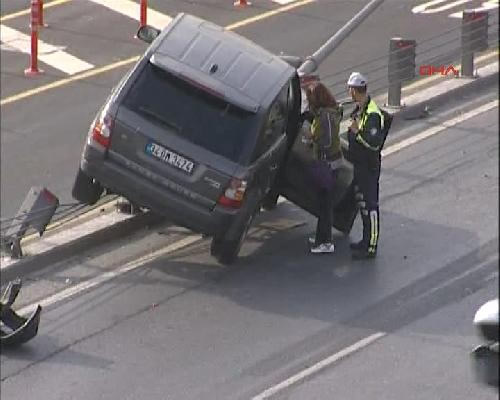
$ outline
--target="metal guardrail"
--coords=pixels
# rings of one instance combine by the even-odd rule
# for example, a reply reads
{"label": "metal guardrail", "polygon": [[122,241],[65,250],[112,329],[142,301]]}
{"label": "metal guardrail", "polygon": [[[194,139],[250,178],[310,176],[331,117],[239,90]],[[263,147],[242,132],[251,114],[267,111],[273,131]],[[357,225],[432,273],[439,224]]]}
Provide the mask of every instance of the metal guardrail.
{"label": "metal guardrail", "polygon": [[[418,75],[419,66],[426,65],[447,65],[465,59],[472,57],[478,52],[474,50],[463,50],[462,45],[462,31],[469,22],[465,22],[456,27],[420,41],[416,43],[415,59],[408,58],[406,62],[410,63],[414,61],[415,65],[415,75]],[[321,76],[321,80],[331,89],[334,96],[340,99],[346,96],[346,83],[348,74],[353,71],[361,72],[367,77],[370,93],[375,94],[382,94],[384,90],[388,90],[391,83],[388,74],[390,53],[376,58],[370,59],[344,69]],[[489,14],[488,22],[487,43],[488,48],[498,48],[498,29],[499,19],[498,12]],[[474,46],[474,42],[481,42],[480,38],[469,41],[468,46]],[[407,51],[403,48],[393,51],[403,53]],[[390,106],[400,106],[400,104],[392,104],[388,102]],[[409,65],[405,65],[400,70],[407,69]],[[451,47],[450,51],[442,49]],[[410,79],[403,83],[411,83]],[[470,76],[467,70],[465,76]],[[403,57],[400,61],[404,61]]]}
{"label": "metal guardrail", "polygon": [[[69,222],[84,213],[96,207],[98,208],[120,197],[116,195],[108,195],[103,197],[101,201],[94,206],[88,206],[76,202],[63,204],[59,203],[58,199],[54,195],[44,188],[36,187],[32,186],[15,217],[2,218],[0,221],[0,251],[7,254],[13,258],[22,258],[23,254],[21,246],[21,240],[36,231],[41,237],[46,231],[50,231],[59,221]],[[47,192],[49,195],[47,199]]]}

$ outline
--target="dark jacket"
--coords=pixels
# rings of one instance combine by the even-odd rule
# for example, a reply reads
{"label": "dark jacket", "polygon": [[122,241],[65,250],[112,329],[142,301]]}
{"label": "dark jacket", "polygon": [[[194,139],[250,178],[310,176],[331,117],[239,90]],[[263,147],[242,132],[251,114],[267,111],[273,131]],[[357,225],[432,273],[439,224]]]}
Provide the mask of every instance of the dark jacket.
{"label": "dark jacket", "polygon": [[342,110],[339,106],[335,108],[321,108],[313,114],[314,116],[311,126],[311,130],[313,145],[313,151],[314,159],[318,160],[333,161],[340,159],[342,156],[339,132],[342,115]]}
{"label": "dark jacket", "polygon": [[379,112],[369,112],[368,107],[371,100],[369,96],[367,100],[362,107],[357,106],[350,116],[358,121],[358,125],[362,123],[357,134],[348,133],[349,151],[348,159],[355,165],[373,168],[380,168],[381,156],[380,152],[382,133],[382,118]]}

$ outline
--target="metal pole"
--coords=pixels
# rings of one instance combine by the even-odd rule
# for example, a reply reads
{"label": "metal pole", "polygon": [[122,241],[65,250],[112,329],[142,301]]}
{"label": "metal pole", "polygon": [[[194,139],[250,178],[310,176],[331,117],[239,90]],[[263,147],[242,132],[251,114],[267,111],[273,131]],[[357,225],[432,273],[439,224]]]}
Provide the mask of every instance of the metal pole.
{"label": "metal pole", "polygon": [[300,76],[309,74],[315,71],[318,67],[342,42],[353,30],[363,22],[365,18],[375,11],[375,9],[385,0],[371,0],[367,5],[350,20],[325,43],[299,67],[298,72]]}
{"label": "metal pole", "polygon": [[396,81],[398,82],[393,82],[389,84],[388,93],[388,102],[387,106],[392,107],[400,107],[401,105],[401,81]]}
{"label": "metal pole", "polygon": [[462,52],[461,63],[461,70],[462,76],[469,77],[474,77],[474,53],[470,51],[464,51]]}

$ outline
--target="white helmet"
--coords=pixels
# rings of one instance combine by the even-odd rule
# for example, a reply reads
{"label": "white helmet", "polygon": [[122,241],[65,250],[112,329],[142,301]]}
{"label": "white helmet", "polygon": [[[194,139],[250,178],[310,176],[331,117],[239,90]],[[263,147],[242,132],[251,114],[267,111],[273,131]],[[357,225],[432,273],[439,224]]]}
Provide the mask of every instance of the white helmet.
{"label": "white helmet", "polygon": [[367,81],[366,79],[361,73],[357,72],[352,72],[348,79],[347,86],[352,87],[363,87],[367,85]]}

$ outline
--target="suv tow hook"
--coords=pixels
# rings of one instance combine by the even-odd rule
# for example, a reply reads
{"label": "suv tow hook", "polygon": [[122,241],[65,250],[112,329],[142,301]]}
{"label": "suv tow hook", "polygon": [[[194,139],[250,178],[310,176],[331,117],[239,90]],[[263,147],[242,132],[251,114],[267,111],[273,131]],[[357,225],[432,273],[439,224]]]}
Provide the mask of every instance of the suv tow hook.
{"label": "suv tow hook", "polygon": [[22,285],[20,278],[16,280],[9,282],[0,299],[0,346],[15,346],[20,345],[30,340],[37,335],[42,307],[38,305],[35,311],[31,315],[24,317],[18,314],[11,308],[17,297]]}

